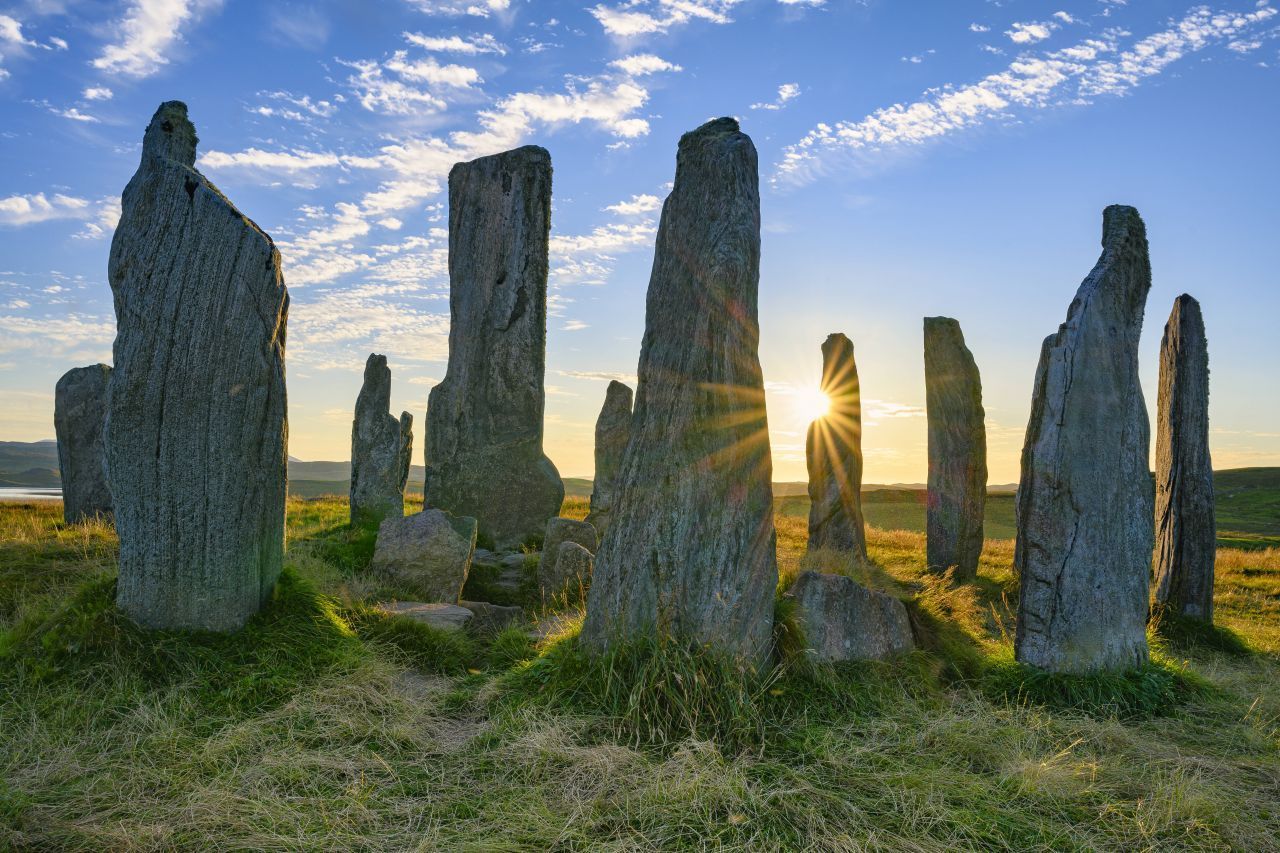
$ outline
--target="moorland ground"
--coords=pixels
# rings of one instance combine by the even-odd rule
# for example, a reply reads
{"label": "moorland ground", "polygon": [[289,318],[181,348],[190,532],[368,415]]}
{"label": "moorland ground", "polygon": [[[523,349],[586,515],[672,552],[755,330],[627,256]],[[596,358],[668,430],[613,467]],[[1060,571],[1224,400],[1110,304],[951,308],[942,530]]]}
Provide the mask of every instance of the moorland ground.
{"label": "moorland ground", "polygon": [[[345,498],[291,499],[289,503],[287,570],[270,608],[232,637],[139,633],[111,607],[117,543],[109,524],[64,527],[58,503],[0,507],[0,847],[43,849],[824,849],[1275,849],[1280,835],[1280,551],[1256,539],[1217,554],[1216,631],[1153,630],[1154,667],[1121,681],[1038,682],[1010,662],[1017,593],[1010,539],[988,540],[975,586],[955,589],[923,572],[923,535],[874,527],[869,532],[871,565],[848,565],[832,555],[804,555],[805,521],[781,499],[777,520],[782,587],[804,566],[847,572],[907,600],[922,649],[899,661],[816,670],[794,654],[771,673],[738,677],[675,654],[585,663],[571,648],[581,610],[532,602],[548,627],[539,641],[515,629],[493,636],[442,633],[384,616],[368,604],[397,593],[367,575],[371,536],[348,528]],[[582,518],[586,502],[570,498],[564,514]]]}

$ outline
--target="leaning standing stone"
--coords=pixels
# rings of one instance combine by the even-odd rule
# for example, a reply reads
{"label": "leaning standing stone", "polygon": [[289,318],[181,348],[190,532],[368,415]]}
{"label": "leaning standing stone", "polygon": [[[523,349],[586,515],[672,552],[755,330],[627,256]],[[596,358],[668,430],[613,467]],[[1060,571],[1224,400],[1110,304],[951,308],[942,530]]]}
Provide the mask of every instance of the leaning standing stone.
{"label": "leaning standing stone", "polygon": [[384,355],[370,354],[366,362],[363,385],[356,402],[352,433],[350,500],[350,519],[352,525],[364,524],[375,526],[387,517],[404,515],[404,491],[410,468],[412,449],[412,415],[405,411],[398,420],[390,414],[391,375]]}
{"label": "leaning standing stone", "polygon": [[1176,299],[1161,342],[1157,424],[1155,533],[1156,537],[1155,600],[1181,615],[1212,623],[1216,537],[1213,472],[1208,440],[1208,404],[1209,382],[1207,343],[1199,302],[1185,294]]}
{"label": "leaning standing stone", "polygon": [[227,630],[239,629],[271,596],[283,556],[287,425],[284,354],[288,295],[273,242],[194,167],[197,140],[184,103],[162,103],[145,132],[140,167],[123,192],[121,217],[113,238],[108,272],[118,322],[105,438],[120,545],[117,604],[138,623],[153,628]]}
{"label": "leaning standing stone", "polygon": [[111,367],[103,364],[71,369],[58,380],[55,391],[55,423],[65,522],[72,524],[96,517],[112,515],[112,497],[108,482],[103,434]]}
{"label": "leaning standing stone", "polygon": [[587,519],[603,537],[616,496],[618,474],[630,435],[633,397],[632,389],[620,382],[611,380],[606,391],[605,401],[595,426],[595,472],[589,512]]}
{"label": "leaning standing stone", "polygon": [[1146,622],[1153,533],[1153,497],[1149,467],[1149,424],[1138,375],[1138,343],[1151,275],[1144,224],[1134,207],[1110,206],[1104,212],[1102,257],[1080,287],[1057,334],[1044,341],[1022,459],[1022,474],[1017,498],[1018,544],[1015,561],[1021,577],[1016,659],[1050,671],[1079,673],[1133,668],[1147,662]]}
{"label": "leaning standing stone", "polygon": [[680,139],[675,182],[663,208],[647,300],[646,326],[639,363],[635,412],[608,529],[596,561],[581,642],[600,650],[634,636],[659,634],[762,664],[770,652],[774,596],[777,579],[770,454],[762,376],[758,358],[759,202],[756,150],[734,119],[721,118],[704,125]]}
{"label": "leaning standing stone", "polygon": [[478,519],[482,539],[490,539],[500,548],[517,546],[541,533],[547,519],[556,515],[564,499],[564,486],[554,465],[543,452],[544,381],[549,230],[552,168],[546,149],[528,146],[454,166],[449,175],[450,224],[449,257],[451,319],[447,376],[430,391],[425,442],[425,505]]}
{"label": "leaning standing stone", "polygon": [[985,425],[979,371],[956,320],[943,317],[924,318],[924,348],[928,431],[927,562],[929,570],[940,573],[954,567],[954,579],[963,582],[974,580],[984,541],[983,528],[987,478]]}
{"label": "leaning standing stone", "polygon": [[822,344],[823,362],[822,391],[829,397],[828,413],[810,424],[805,442],[809,478],[808,491],[811,502],[808,531],[808,546],[811,551],[824,548],[851,553],[863,560],[867,559],[864,516],[861,507],[862,470],[860,390],[853,345],[845,335],[834,332]]}

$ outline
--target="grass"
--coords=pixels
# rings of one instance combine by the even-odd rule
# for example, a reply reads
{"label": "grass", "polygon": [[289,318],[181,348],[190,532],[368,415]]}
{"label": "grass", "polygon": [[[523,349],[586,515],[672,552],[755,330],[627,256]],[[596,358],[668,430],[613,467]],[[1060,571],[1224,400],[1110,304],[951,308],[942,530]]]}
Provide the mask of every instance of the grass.
{"label": "grass", "polygon": [[[682,648],[642,640],[603,659],[585,659],[574,649],[575,612],[561,614],[560,633],[536,642],[511,628],[493,637],[438,634],[383,617],[368,605],[385,592],[364,572],[366,545],[345,529],[346,501],[290,499],[288,571],[272,605],[235,637],[139,633],[110,607],[115,545],[110,527],[63,528],[56,505],[0,509],[0,848],[77,850],[210,849],[903,849],[907,850],[1028,849],[1276,849],[1280,816],[1280,550],[1220,550],[1215,630],[1209,635],[1162,620],[1152,630],[1154,669],[1112,685],[1046,678],[1018,670],[1008,655],[1016,594],[1010,541],[988,540],[975,586],[957,588],[923,571],[923,536],[906,530],[869,530],[870,564],[851,564],[832,554],[804,555],[804,519],[779,515],[779,563],[785,581],[803,568],[843,571],[906,599],[923,649],[894,663],[828,668],[807,667],[801,658],[755,677]],[[793,651],[797,644],[783,601],[780,637]],[[586,511],[581,500],[566,505],[566,515]]]}

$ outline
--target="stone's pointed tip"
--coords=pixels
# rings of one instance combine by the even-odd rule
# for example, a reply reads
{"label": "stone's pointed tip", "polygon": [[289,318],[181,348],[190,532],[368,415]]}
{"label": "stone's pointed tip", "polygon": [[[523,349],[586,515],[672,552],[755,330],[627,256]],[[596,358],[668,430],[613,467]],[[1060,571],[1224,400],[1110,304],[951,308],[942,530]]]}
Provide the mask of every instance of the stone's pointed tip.
{"label": "stone's pointed tip", "polygon": [[738,121],[731,117],[721,117],[707,122],[697,128],[682,135],[679,144],[680,149],[728,137],[739,137],[750,140],[746,134],[742,133]]}
{"label": "stone's pointed tip", "polygon": [[182,101],[165,101],[159,106],[145,132],[143,146],[144,156],[150,155],[174,160],[187,166],[194,166],[198,140],[194,126],[188,117],[187,105]]}
{"label": "stone's pointed tip", "polygon": [[1125,205],[1113,204],[1105,208],[1103,214],[1103,246],[1111,245],[1114,241],[1126,239],[1133,232],[1145,237],[1145,225],[1136,207]]}

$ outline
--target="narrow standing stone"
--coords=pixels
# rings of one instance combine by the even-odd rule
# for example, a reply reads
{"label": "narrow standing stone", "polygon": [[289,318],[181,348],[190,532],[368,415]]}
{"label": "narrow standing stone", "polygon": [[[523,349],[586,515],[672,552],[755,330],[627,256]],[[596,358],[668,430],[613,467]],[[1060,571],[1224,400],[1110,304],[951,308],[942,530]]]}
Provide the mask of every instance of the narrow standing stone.
{"label": "narrow standing stone", "polygon": [[390,414],[391,374],[384,355],[370,354],[366,362],[363,384],[356,403],[352,431],[350,498],[350,520],[352,525],[362,524],[376,526],[385,518],[404,516],[404,491],[410,468],[412,452],[412,415],[404,411],[399,420]]}
{"label": "narrow standing stone", "polygon": [[770,653],[774,596],[777,580],[770,455],[762,375],[758,358],[759,200],[756,150],[735,120],[722,117],[680,138],[674,186],[663,207],[649,289],[632,432],[621,466],[612,517],[596,561],[581,642],[597,651],[640,634],[657,634],[760,664]]}
{"label": "narrow standing stone", "polygon": [[58,380],[55,390],[55,423],[65,522],[70,525],[101,516],[106,517],[112,514],[112,498],[108,481],[103,434],[111,367],[103,364],[71,369]]}
{"label": "narrow standing stone", "polygon": [[1144,664],[1149,659],[1145,633],[1153,533],[1153,497],[1149,467],[1149,424],[1138,375],[1138,343],[1151,275],[1144,224],[1135,208],[1116,205],[1104,210],[1102,255],[1071,303],[1066,321],[1043,345],[1023,452],[1021,479],[1017,497],[1018,531],[1016,566],[1021,576],[1016,659],[1050,671],[1076,673],[1123,670]]}
{"label": "narrow standing stone", "polygon": [[941,573],[954,566],[954,579],[961,582],[974,581],[984,541],[983,530],[987,477],[985,424],[979,371],[956,320],[943,317],[924,318],[924,345],[928,434],[927,564],[930,571]]}
{"label": "narrow standing stone", "polygon": [[130,617],[148,628],[227,630],[239,629],[269,598],[281,568],[284,540],[287,425],[284,353],[288,301],[279,256],[271,240],[194,167],[197,140],[184,103],[162,103],[145,132],[140,167],[123,192],[121,217],[113,238],[108,272],[118,322],[105,437],[120,545],[117,603]]}
{"label": "narrow standing stone", "polygon": [[589,512],[586,520],[591,523],[602,537],[607,527],[618,488],[618,475],[631,431],[633,394],[631,387],[612,379],[606,391],[605,401],[595,426],[595,472]]}
{"label": "narrow standing stone", "polygon": [[860,390],[853,345],[845,335],[833,332],[822,345],[823,363],[822,390],[829,399],[829,412],[809,425],[806,441],[806,455],[809,479],[808,490],[811,503],[808,527],[808,546],[810,550],[826,548],[850,553],[863,560],[867,559],[864,516],[861,507],[862,470]]}
{"label": "narrow standing stone", "polygon": [[1156,550],[1154,599],[1182,615],[1212,623],[1216,534],[1213,472],[1208,440],[1208,410],[1209,376],[1207,344],[1199,302],[1185,294],[1176,299],[1161,341],[1157,424],[1155,524]]}
{"label": "narrow standing stone", "polygon": [[514,547],[541,533],[548,518],[557,515],[565,493],[557,469],[543,452],[543,424],[548,251],[552,168],[547,150],[529,146],[453,166],[449,178],[450,224],[449,257],[451,320],[446,378],[430,391],[425,442],[425,505],[479,520],[481,540],[491,540],[499,547]]}

